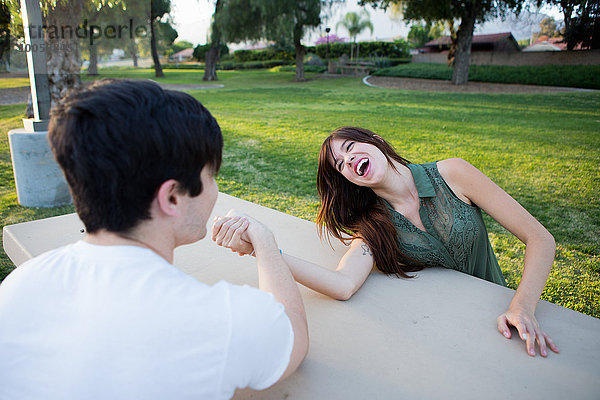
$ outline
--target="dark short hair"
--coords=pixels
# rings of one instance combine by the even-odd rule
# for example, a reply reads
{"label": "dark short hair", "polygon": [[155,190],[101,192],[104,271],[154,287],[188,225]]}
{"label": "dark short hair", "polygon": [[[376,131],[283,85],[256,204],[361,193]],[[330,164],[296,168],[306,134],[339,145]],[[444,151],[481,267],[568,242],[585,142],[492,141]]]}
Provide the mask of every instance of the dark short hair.
{"label": "dark short hair", "polygon": [[48,136],[52,150],[67,179],[77,212],[89,233],[103,229],[113,232],[125,232],[150,216],[149,207],[161,184],[170,178],[179,182],[181,192],[196,197],[203,190],[199,174],[206,164],[216,173],[221,165],[223,139],[219,125],[206,108],[190,95],[177,91],[163,90],[156,82],[104,79],[83,90],[70,94],[52,109]]}

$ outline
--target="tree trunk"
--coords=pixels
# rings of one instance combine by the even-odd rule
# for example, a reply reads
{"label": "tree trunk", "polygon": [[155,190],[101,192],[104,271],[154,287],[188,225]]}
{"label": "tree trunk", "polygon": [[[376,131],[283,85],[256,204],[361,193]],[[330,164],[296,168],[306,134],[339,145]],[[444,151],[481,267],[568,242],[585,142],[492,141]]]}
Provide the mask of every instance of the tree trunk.
{"label": "tree trunk", "polygon": [[[51,107],[59,100],[65,96],[70,89],[77,87],[81,85],[80,74],[81,64],[79,38],[74,34],[72,38],[67,35],[63,38],[62,35],[56,35],[52,37],[46,31],[45,42],[47,50],[46,55],[49,87],[51,102]],[[68,2],[58,2],[55,6],[50,8],[46,17],[45,25],[58,27],[69,26],[75,28],[81,23],[80,19],[82,11],[82,0],[75,0]]]}
{"label": "tree trunk", "polygon": [[151,52],[154,64],[155,73],[155,77],[164,77],[164,73],[163,73],[158,54],[154,22],[151,18],[150,23],[151,39]]}
{"label": "tree trunk", "polygon": [[130,42],[129,49],[129,53],[131,54],[133,65],[133,67],[138,67],[138,57],[137,50],[138,50],[136,42],[135,44],[135,39],[132,39]]}
{"label": "tree trunk", "polygon": [[457,34],[454,28],[454,24],[453,20],[448,20],[447,23],[450,35],[450,40],[451,42],[450,47],[447,58],[447,64],[449,67],[453,67],[454,65],[456,53],[457,45]]}
{"label": "tree trunk", "polygon": [[575,43],[571,40],[569,38],[571,30],[571,26],[573,7],[569,2],[561,2],[561,6],[563,7],[563,12],[564,20],[563,18],[565,37],[566,35],[567,50],[573,50]]}
{"label": "tree trunk", "polygon": [[207,52],[205,58],[205,72],[203,77],[203,81],[214,81],[218,80],[216,69],[216,65],[218,61],[219,57],[219,51],[220,43],[215,43],[211,43],[211,48]]}
{"label": "tree trunk", "polygon": [[305,49],[301,42],[301,33],[298,35],[297,30],[294,30],[294,39],[296,67],[296,74],[295,81],[304,81],[304,66],[303,62],[304,62]]}
{"label": "tree trunk", "polygon": [[295,80],[298,81],[304,81],[304,67],[303,63],[305,51],[305,47],[300,44],[295,46],[296,50],[296,76]]}
{"label": "tree trunk", "polygon": [[217,0],[215,7],[215,11],[213,17],[212,29],[211,38],[211,47],[206,54],[205,59],[205,72],[203,77],[203,81],[214,81],[218,80],[216,69],[216,65],[219,59],[220,55],[221,33],[218,25],[214,22],[218,14],[222,8],[223,1]]}
{"label": "tree trunk", "polygon": [[90,45],[89,48],[89,52],[90,56],[87,74],[89,76],[97,76],[99,75],[98,70],[98,59],[97,46],[95,45]]}
{"label": "tree trunk", "polygon": [[468,78],[472,40],[473,36],[475,21],[475,12],[469,12],[468,14],[462,17],[460,26],[457,33],[457,42],[452,79],[452,83],[456,85],[462,85],[467,84]]}

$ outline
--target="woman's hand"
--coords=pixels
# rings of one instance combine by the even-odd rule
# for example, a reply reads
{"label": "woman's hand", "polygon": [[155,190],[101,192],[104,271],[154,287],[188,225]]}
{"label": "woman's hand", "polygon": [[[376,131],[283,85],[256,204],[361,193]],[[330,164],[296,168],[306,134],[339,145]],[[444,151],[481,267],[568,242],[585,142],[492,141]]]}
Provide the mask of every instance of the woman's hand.
{"label": "woman's hand", "polygon": [[539,351],[542,357],[547,357],[547,346],[554,352],[558,354],[559,350],[552,340],[540,327],[535,317],[534,313],[523,307],[511,305],[509,309],[497,318],[497,322],[498,330],[509,340],[512,335],[508,325],[514,326],[517,330],[521,339],[526,341],[527,351],[530,356],[536,356],[535,343],[537,342],[539,347]]}
{"label": "woman's hand", "polygon": [[230,212],[226,217],[219,216],[215,217],[214,224],[212,230],[212,238],[218,245],[229,248],[233,251],[238,253],[240,256],[253,253],[254,248],[247,234],[249,223],[248,218],[240,215],[235,216]]}

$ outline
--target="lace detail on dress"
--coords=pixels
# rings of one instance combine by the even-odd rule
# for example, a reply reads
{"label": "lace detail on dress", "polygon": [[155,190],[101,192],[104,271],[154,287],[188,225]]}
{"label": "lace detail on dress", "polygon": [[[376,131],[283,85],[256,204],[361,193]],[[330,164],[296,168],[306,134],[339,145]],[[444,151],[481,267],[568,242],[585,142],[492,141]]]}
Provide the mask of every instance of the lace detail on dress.
{"label": "lace detail on dress", "polygon": [[420,197],[420,204],[421,208],[420,215],[427,232],[423,232],[412,224],[409,220],[389,206],[393,223],[397,229],[399,246],[406,255],[423,263],[430,266],[441,266],[467,272],[469,256],[480,232],[480,226],[477,222],[481,217],[479,208],[467,204],[457,198],[447,185],[439,173],[435,163],[422,164],[422,166],[435,191],[435,197]]}
{"label": "lace detail on dress", "polygon": [[392,217],[392,221],[397,231],[399,248],[402,252],[409,257],[431,267],[447,265],[445,258],[438,250],[429,237],[401,214],[388,205]]}
{"label": "lace detail on dress", "polygon": [[402,215],[394,210],[389,203],[382,200],[390,210],[392,221],[396,229],[399,248],[407,256],[429,266],[440,266],[457,270],[505,286],[506,284],[490,243],[480,209],[476,206],[469,205],[460,200],[447,185],[439,173],[436,162],[421,165],[413,164],[409,165],[419,192],[420,207],[419,212],[425,231],[418,228]]}
{"label": "lace detail on dress", "polygon": [[481,233],[477,220],[481,218],[479,208],[466,204],[454,194],[440,175],[435,163],[423,164],[425,172],[432,182],[437,197],[421,199],[426,203],[427,214],[438,237],[459,268],[464,271],[468,262],[468,258],[476,238]]}

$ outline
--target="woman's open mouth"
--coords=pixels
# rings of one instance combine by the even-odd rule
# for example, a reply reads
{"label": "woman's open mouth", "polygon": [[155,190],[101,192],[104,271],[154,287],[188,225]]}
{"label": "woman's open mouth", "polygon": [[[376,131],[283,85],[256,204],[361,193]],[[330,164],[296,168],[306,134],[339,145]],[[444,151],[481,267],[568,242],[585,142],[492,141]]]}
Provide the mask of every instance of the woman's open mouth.
{"label": "woman's open mouth", "polygon": [[355,165],[355,173],[359,176],[364,176],[367,172],[369,168],[370,163],[368,158],[364,158],[360,159]]}

